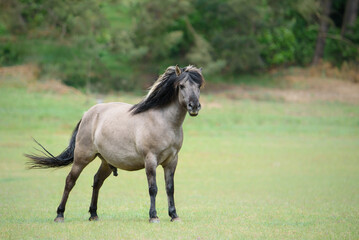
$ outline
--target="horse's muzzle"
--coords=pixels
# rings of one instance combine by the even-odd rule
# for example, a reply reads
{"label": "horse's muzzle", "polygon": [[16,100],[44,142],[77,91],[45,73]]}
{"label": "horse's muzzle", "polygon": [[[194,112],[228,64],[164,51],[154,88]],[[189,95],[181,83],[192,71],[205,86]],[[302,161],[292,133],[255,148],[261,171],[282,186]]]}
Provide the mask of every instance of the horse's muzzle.
{"label": "horse's muzzle", "polygon": [[188,113],[189,111],[190,116],[195,117],[193,116],[197,116],[201,108],[201,104],[198,102],[196,103],[190,102],[187,107]]}

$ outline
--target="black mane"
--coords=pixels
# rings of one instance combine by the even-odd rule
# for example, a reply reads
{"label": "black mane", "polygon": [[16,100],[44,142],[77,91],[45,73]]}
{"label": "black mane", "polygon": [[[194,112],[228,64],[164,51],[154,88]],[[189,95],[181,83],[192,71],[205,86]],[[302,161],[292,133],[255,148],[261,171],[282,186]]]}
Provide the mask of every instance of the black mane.
{"label": "black mane", "polygon": [[172,67],[168,67],[164,74],[161,75],[151,87],[146,97],[139,103],[134,105],[130,110],[132,114],[136,114],[144,112],[150,109],[163,107],[169,104],[175,100],[178,94],[178,83],[182,80],[186,78],[202,86],[204,81],[200,70],[192,66],[181,68],[181,73],[178,77],[176,74],[175,67],[171,66]]}

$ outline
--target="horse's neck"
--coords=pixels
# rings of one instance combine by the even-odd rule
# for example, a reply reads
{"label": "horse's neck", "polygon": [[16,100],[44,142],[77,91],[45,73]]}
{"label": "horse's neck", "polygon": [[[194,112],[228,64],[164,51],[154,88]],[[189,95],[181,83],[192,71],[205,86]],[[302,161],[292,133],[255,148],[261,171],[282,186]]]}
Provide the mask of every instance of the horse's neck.
{"label": "horse's neck", "polygon": [[185,118],[187,112],[185,108],[182,107],[178,101],[173,101],[172,103],[165,107],[161,109],[162,113],[162,117],[164,117],[167,122],[172,124],[174,128],[175,127],[181,127]]}

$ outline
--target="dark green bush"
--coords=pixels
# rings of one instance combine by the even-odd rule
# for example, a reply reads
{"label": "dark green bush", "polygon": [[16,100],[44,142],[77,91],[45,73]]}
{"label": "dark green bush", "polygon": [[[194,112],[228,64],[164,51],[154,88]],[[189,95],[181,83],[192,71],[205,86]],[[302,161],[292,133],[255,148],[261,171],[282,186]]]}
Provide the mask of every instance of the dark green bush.
{"label": "dark green bush", "polygon": [[347,32],[343,38],[337,37],[336,36],[340,36],[340,29],[335,28],[331,28],[329,31],[330,36],[328,37],[325,50],[325,58],[337,66],[341,66],[342,63],[347,62],[354,62],[359,63],[359,18],[353,27],[349,28]]}
{"label": "dark green bush", "polygon": [[0,65],[12,65],[21,63],[24,57],[24,50],[17,44],[11,43],[13,42],[9,42],[1,43],[0,41]]}

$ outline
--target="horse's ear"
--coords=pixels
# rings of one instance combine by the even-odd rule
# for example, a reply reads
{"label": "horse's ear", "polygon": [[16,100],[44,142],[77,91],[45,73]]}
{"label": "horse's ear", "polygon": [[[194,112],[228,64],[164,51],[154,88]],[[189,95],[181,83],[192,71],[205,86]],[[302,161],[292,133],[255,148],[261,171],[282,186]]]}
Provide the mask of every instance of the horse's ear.
{"label": "horse's ear", "polygon": [[202,75],[202,67],[200,67],[199,70]]}
{"label": "horse's ear", "polygon": [[179,76],[181,73],[181,69],[177,66],[179,65],[176,65],[175,70],[177,76]]}

